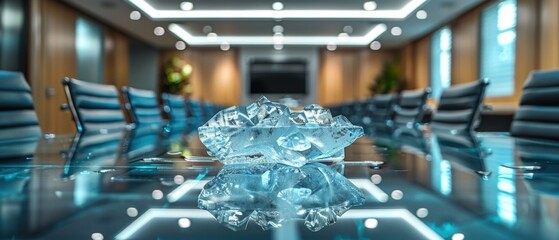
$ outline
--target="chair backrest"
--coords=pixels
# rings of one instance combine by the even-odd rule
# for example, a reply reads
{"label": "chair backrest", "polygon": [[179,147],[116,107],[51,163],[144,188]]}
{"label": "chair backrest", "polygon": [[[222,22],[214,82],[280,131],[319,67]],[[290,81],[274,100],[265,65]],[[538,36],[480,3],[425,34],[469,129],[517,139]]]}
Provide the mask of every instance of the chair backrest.
{"label": "chair backrest", "polygon": [[559,140],[559,70],[551,71],[535,71],[531,73],[524,85],[519,107],[515,114],[511,129],[511,134],[516,137],[544,139]]}
{"label": "chair backrest", "polygon": [[22,73],[16,72],[0,71],[0,158],[14,157],[28,155],[32,155],[35,151],[35,147],[38,139],[41,135],[41,131],[34,108],[31,90]]}
{"label": "chair backrest", "polygon": [[69,107],[73,117],[78,132],[93,132],[107,130],[121,129],[127,127],[119,98],[119,92],[115,86],[87,82],[70,78],[64,78],[63,83],[64,88]]}
{"label": "chair backrest", "polygon": [[168,114],[169,118],[169,125],[182,125],[186,126],[188,122],[187,120],[186,101],[184,97],[180,95],[177,95],[165,93],[162,96],[164,107],[164,111]]}
{"label": "chair backrest", "polygon": [[202,107],[202,102],[192,99],[188,99],[187,103],[189,115],[189,121],[192,125],[193,127],[197,127],[201,126],[205,122],[203,106]]}
{"label": "chair backrest", "polygon": [[384,94],[380,95],[377,95],[372,98],[372,102],[374,109],[371,113],[371,120],[373,125],[386,126],[391,124],[393,117],[393,111],[394,105],[397,100],[398,96],[397,94]]}
{"label": "chair backrest", "polygon": [[455,132],[460,133],[469,133],[473,131],[473,129],[479,125],[481,108],[482,108],[486,88],[489,83],[485,78],[471,83],[455,85],[448,88],[444,89],[440,98],[437,110],[433,115],[431,122],[431,126],[434,130]]}
{"label": "chair backrest", "polygon": [[407,90],[402,92],[399,99],[398,103],[395,107],[395,112],[394,121],[395,125],[400,126],[416,127],[421,121],[426,108],[426,101],[428,96],[430,92],[429,88],[425,89],[417,90]]}
{"label": "chair backrest", "polygon": [[138,125],[158,125],[163,123],[163,118],[162,120],[157,94],[153,91],[147,90],[143,90],[125,86],[122,89],[122,91],[125,103],[125,107],[129,115],[132,122]]}

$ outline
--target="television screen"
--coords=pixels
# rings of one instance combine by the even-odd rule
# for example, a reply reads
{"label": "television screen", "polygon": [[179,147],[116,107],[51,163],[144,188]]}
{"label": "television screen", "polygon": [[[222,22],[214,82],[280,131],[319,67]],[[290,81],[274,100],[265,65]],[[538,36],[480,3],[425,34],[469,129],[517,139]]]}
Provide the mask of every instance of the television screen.
{"label": "television screen", "polygon": [[249,70],[250,82],[250,94],[307,94],[307,85],[306,81],[307,73],[307,62],[304,60],[297,60],[276,61],[265,59],[255,59],[250,62]]}

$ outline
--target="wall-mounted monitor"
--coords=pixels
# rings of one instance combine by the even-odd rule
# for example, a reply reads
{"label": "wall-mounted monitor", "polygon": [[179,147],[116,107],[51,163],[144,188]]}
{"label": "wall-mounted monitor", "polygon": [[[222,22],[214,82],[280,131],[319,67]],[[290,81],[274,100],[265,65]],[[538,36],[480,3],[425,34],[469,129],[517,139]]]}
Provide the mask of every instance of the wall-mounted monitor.
{"label": "wall-mounted monitor", "polygon": [[307,94],[307,60],[293,59],[281,61],[278,61],[270,59],[254,59],[250,61],[249,72],[250,94]]}

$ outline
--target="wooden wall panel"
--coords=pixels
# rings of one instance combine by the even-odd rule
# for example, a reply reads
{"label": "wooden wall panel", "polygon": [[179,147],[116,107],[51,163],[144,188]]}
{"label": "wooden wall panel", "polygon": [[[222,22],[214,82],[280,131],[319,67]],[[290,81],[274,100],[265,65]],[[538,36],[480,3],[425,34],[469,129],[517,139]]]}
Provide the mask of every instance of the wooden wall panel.
{"label": "wooden wall panel", "polygon": [[36,106],[38,117],[42,128],[45,133],[66,133],[74,131],[73,124],[69,124],[72,120],[69,112],[61,111],[60,107],[66,100],[61,83],[62,79],[67,76],[76,77],[77,71],[75,45],[75,23],[78,16],[73,10],[57,1],[41,1],[33,1],[32,6],[38,8],[33,10],[32,19],[33,26],[31,26],[32,31],[31,40],[31,46],[33,50],[30,54],[31,63],[36,65],[31,67],[31,76],[33,95]]}
{"label": "wooden wall panel", "polygon": [[452,83],[457,84],[471,82],[479,79],[479,41],[480,11],[476,10],[460,18],[452,27],[453,40],[452,57]]}
{"label": "wooden wall panel", "polygon": [[325,50],[321,52],[318,86],[318,103],[322,105],[331,105],[363,99],[370,97],[369,85],[374,82],[375,77],[381,72],[385,63],[393,60],[395,55],[392,51],[373,51],[363,48],[357,49],[344,49],[331,52]]}
{"label": "wooden wall panel", "polygon": [[403,75],[404,80],[406,83],[405,87],[407,88],[405,89],[416,89],[415,64],[415,49],[413,45],[414,44],[409,44],[407,45],[401,49],[400,54],[400,64]]}
{"label": "wooden wall panel", "polygon": [[175,51],[164,51],[160,54],[162,65],[174,56],[179,56],[192,66],[193,70],[192,74],[189,79],[192,85],[193,90],[190,97],[194,99],[225,105],[237,105],[241,103],[240,89],[241,89],[238,54],[238,52],[235,48],[225,52],[218,49],[210,48],[197,48],[179,52]]}
{"label": "wooden wall panel", "polygon": [[[554,69],[559,68],[559,1],[555,0],[540,0],[541,2],[540,9],[541,15],[539,19],[540,23],[541,35],[539,43],[540,47],[539,49],[540,57],[539,61],[540,69]],[[533,17],[534,22],[538,20],[538,17]]]}
{"label": "wooden wall panel", "polygon": [[415,58],[415,80],[416,82],[414,87],[417,89],[425,88],[430,86],[430,48],[431,38],[427,37],[416,42],[415,47],[416,50],[414,58]]}

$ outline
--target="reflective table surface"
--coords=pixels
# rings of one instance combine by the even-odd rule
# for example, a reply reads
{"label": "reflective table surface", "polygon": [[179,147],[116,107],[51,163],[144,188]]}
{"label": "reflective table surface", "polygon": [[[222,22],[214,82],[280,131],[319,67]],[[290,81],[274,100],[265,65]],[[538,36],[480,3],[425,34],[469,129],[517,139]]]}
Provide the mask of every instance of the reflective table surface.
{"label": "reflective table surface", "polygon": [[559,143],[512,138],[503,133],[478,133],[474,137],[442,133],[423,133],[406,129],[388,134],[363,137],[347,148],[344,161],[313,163],[300,169],[281,165],[262,167],[225,167],[207,154],[196,133],[191,131],[163,131],[159,128],[149,127],[130,131],[78,136],[51,136],[0,144],[0,239],[528,239],[559,239]]}

